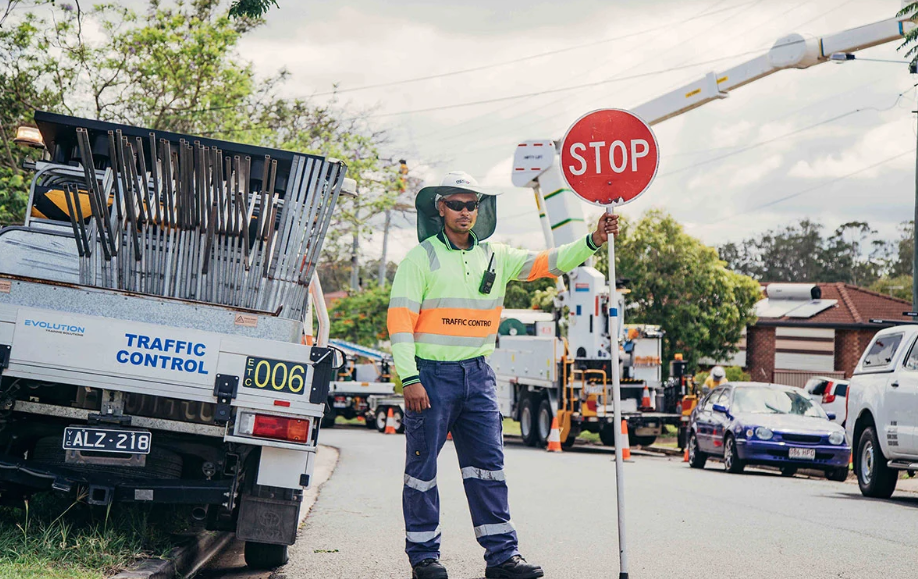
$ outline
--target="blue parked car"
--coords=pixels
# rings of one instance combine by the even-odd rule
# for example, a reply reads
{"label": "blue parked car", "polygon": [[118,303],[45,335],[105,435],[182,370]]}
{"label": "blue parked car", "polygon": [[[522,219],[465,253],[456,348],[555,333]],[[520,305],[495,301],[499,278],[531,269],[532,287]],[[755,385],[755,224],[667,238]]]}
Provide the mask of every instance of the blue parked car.
{"label": "blue parked car", "polygon": [[689,463],[692,468],[703,468],[709,456],[722,457],[725,468],[729,473],[741,473],[747,464],[778,466],[783,476],[793,476],[799,468],[821,469],[830,480],[843,481],[847,478],[851,450],[843,427],[830,421],[835,417],[828,415],[799,388],[764,383],[738,382],[724,385],[713,390],[697,405],[690,418]]}

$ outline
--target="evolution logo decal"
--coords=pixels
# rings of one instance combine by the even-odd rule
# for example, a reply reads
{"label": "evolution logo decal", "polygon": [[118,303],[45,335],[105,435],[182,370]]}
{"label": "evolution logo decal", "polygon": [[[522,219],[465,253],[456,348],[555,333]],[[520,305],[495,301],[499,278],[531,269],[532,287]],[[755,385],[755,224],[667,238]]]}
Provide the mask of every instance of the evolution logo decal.
{"label": "evolution logo decal", "polygon": [[57,323],[40,320],[26,319],[24,323],[25,327],[33,327],[43,329],[47,332],[52,333],[82,337],[85,333],[85,327],[62,323]]}

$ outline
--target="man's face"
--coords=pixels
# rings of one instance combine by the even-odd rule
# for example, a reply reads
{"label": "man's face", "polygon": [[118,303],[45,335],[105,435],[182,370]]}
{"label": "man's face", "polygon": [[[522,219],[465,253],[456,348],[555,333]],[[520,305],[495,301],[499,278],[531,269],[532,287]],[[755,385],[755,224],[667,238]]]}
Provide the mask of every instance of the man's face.
{"label": "man's face", "polygon": [[[440,200],[438,203],[438,208],[440,215],[444,220],[445,227],[456,233],[467,233],[474,227],[478,213],[477,205],[478,199],[476,195],[471,193],[459,193]],[[473,209],[469,209],[469,203],[475,204]],[[461,203],[461,207],[457,208]]]}

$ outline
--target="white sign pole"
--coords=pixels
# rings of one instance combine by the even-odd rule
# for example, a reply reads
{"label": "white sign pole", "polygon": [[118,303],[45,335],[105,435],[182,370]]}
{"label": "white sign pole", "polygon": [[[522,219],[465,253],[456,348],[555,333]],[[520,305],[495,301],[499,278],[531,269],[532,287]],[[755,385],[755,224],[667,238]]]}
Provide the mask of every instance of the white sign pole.
{"label": "white sign pole", "polygon": [[[608,242],[608,264],[610,297],[608,306],[611,364],[613,396],[615,458],[615,464],[617,499],[618,533],[620,556],[620,570],[619,579],[628,579],[628,560],[626,547],[624,478],[622,450],[625,446],[621,429],[622,420],[621,411],[620,373],[619,364],[619,323],[621,312],[618,311],[618,303],[616,289],[615,259],[614,236],[609,235]],[[606,214],[614,215],[614,206],[606,206]]]}

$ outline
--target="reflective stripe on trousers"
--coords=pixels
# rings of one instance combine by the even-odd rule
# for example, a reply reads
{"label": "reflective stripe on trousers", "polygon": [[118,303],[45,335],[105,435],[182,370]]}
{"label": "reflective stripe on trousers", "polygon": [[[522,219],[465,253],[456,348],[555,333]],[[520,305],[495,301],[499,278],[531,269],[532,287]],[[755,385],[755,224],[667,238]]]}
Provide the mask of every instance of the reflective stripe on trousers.
{"label": "reflective stripe on trousers", "polygon": [[403,493],[403,509],[406,527],[406,551],[412,565],[426,558],[440,558],[439,493],[436,483],[438,455],[450,431],[453,438],[477,540],[484,547],[486,565],[498,565],[518,553],[516,532],[510,520],[506,479],[503,469],[503,447],[501,418],[497,400],[494,374],[482,357],[460,362],[433,362],[419,359],[420,377],[430,400],[431,408],[419,413],[407,411],[404,417],[407,455]]}

